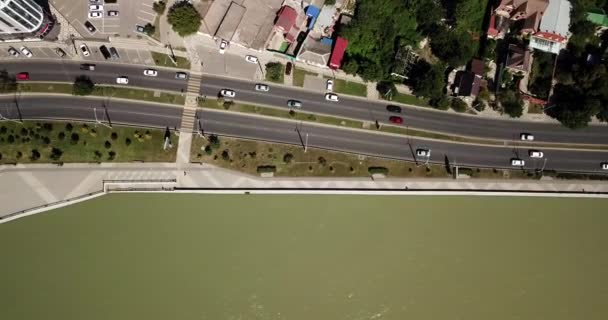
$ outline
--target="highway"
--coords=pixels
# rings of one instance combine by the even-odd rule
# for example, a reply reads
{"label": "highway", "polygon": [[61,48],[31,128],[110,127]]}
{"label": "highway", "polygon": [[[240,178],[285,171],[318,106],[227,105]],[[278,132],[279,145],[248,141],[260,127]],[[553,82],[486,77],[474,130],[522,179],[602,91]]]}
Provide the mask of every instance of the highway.
{"label": "highway", "polygon": [[[360,130],[351,130],[305,123],[290,122],[276,119],[267,119],[244,114],[220,112],[206,109],[197,111],[205,134],[214,134],[301,145],[308,133],[308,146],[397,159],[416,160],[421,164],[427,159],[415,159],[414,152],[417,148],[428,148],[432,150],[430,161],[443,164],[447,160],[451,165],[511,168],[509,162],[512,157],[520,157],[526,161],[525,169],[541,169],[544,164],[546,169],[586,172],[601,172],[599,163],[608,160],[608,152],[589,152],[554,150],[544,150],[547,161],[527,157],[527,149],[512,147],[494,147],[456,144],[384,135]],[[177,128],[181,121],[182,107],[102,99],[102,98],[24,96],[17,98],[17,105],[14,97],[0,97],[0,112],[4,117],[14,119],[70,119],[90,121],[97,119],[106,122],[108,118],[113,125],[122,124],[163,128]]]}
{"label": "highway", "polygon": [[[519,139],[519,133],[526,132],[534,134],[537,141],[546,142],[597,144],[608,144],[608,125],[604,124],[591,126],[580,130],[571,130],[555,123],[537,123],[518,121],[491,119],[432,110],[427,108],[404,107],[402,116],[406,125],[412,128],[443,132],[451,134],[502,140],[511,143]],[[367,121],[387,123],[389,115],[395,115],[386,111],[386,103],[342,96],[339,102],[325,101],[322,93],[275,85],[270,84],[271,90],[263,93],[254,91],[254,82],[206,75],[202,78],[201,95],[216,96],[220,90],[226,88],[236,90],[236,101],[287,108],[286,103],[289,99],[300,100],[303,104],[303,111],[345,117]],[[179,91],[186,90],[187,81],[174,79],[177,70],[158,68],[159,73],[158,77],[147,77],[143,75],[144,66],[139,66],[105,63],[96,63],[96,71],[81,71],[79,63],[63,61],[51,62],[34,60],[32,61],[20,61],[9,64],[1,64],[0,69],[6,69],[10,73],[29,72],[32,81],[63,81],[72,82],[77,75],[86,74],[96,83],[115,84],[116,76],[129,76],[129,86],[144,87],[154,89]]]}

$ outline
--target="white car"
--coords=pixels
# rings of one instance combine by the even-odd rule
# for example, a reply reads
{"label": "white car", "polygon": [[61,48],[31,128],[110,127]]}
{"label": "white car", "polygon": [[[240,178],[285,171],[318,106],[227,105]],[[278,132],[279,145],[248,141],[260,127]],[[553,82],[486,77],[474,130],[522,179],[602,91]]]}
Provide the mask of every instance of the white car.
{"label": "white car", "polygon": [[513,159],[511,159],[511,165],[514,166],[523,166],[525,165],[525,161],[521,159],[515,158]]}
{"label": "white car", "polygon": [[129,82],[128,77],[124,76],[120,76],[122,77],[117,77],[116,79],[116,83],[119,84],[128,84]]}
{"label": "white car", "polygon": [[20,55],[18,51],[14,48],[13,47],[9,47],[8,50],[9,54],[10,54],[15,57],[18,57]]}
{"label": "white car", "polygon": [[302,108],[302,103],[300,101],[294,100],[288,100],[287,104],[289,108],[298,108],[298,109]]}
{"label": "white car", "polygon": [[228,42],[224,40],[221,40],[219,53],[222,54],[224,54],[226,49],[228,45]]}
{"label": "white car", "polygon": [[328,101],[337,102],[339,101],[338,97],[339,96],[333,93],[326,93],[325,98]]}
{"label": "white car", "polygon": [[152,69],[145,69],[143,72],[143,74],[146,76],[155,77],[159,74],[158,73],[156,70]]}
{"label": "white car", "polygon": [[520,139],[523,141],[532,141],[534,140],[534,136],[532,134],[526,133],[521,133],[520,135]]}
{"label": "white car", "polygon": [[430,157],[431,151],[430,149],[417,149],[416,152],[416,156],[421,157]]}
{"label": "white car", "polygon": [[269,90],[269,86],[265,84],[256,84],[255,86],[255,90],[257,91],[261,91],[268,92]]}
{"label": "white car", "polygon": [[101,5],[91,5],[90,4],[89,9],[90,12],[103,11],[103,6]]}
{"label": "white car", "polygon": [[328,79],[326,83],[326,90],[330,92],[334,91],[333,90],[334,81],[332,79]]}
{"label": "white car", "polygon": [[176,72],[175,77],[175,79],[186,80],[187,80],[188,76],[188,74],[184,72]]}
{"label": "white car", "polygon": [[21,53],[23,53],[26,57],[31,58],[33,55],[31,51],[27,48],[25,47],[21,47],[20,49]]}
{"label": "white car", "polygon": [[101,11],[96,11],[92,12],[89,12],[88,14],[88,18],[92,19],[101,18],[102,18],[103,14],[103,12]]}
{"label": "white car", "polygon": [[81,53],[82,51],[83,56],[87,57],[90,56],[90,52],[87,46],[85,45],[87,44],[81,44],[80,47]]}
{"label": "white car", "polygon": [[258,63],[258,58],[254,56],[250,55],[247,55],[245,58],[247,62],[253,63],[256,64]]}
{"label": "white car", "polygon": [[235,91],[227,89],[224,89],[220,91],[220,93],[223,97],[234,98],[236,95]]}
{"label": "white car", "polygon": [[601,163],[601,166],[602,170],[608,170],[608,162],[603,162],[605,163]]}
{"label": "white car", "polygon": [[529,150],[529,156],[532,158],[542,158],[544,157],[544,153],[542,151],[534,150]]}

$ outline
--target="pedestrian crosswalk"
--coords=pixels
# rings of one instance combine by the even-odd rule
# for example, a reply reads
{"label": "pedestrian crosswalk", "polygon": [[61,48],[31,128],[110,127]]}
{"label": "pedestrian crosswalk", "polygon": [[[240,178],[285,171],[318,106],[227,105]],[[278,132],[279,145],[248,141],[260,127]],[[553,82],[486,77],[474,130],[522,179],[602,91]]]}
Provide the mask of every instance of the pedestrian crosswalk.
{"label": "pedestrian crosswalk", "polygon": [[199,95],[200,86],[202,75],[198,73],[191,72],[188,80],[186,96],[186,101],[182,116],[182,119],[180,128],[180,132],[188,133],[192,133],[194,128],[194,124],[196,119],[197,98]]}
{"label": "pedestrian crosswalk", "polygon": [[191,133],[193,132],[196,114],[196,108],[194,108],[186,106],[183,111],[181,124],[180,128],[180,132],[187,133]]}
{"label": "pedestrian crosswalk", "polygon": [[189,94],[193,94],[197,96],[199,95],[200,86],[202,77],[202,75],[198,73],[195,73],[191,72],[188,80],[187,89],[187,93]]}

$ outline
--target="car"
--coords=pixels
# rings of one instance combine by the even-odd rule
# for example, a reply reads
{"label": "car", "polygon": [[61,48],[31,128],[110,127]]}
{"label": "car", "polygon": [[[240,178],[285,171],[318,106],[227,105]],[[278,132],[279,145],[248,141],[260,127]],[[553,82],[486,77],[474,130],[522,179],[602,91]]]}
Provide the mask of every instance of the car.
{"label": "car", "polygon": [[9,54],[10,54],[15,57],[19,56],[20,54],[15,48],[11,47],[9,47],[8,50]]}
{"label": "car", "polygon": [[21,72],[16,75],[16,79],[18,80],[25,81],[23,80],[28,80],[30,79],[29,74],[28,72]]}
{"label": "car", "polygon": [[124,76],[120,76],[122,77],[117,77],[116,79],[116,83],[119,84],[128,84],[129,82],[128,77]]}
{"label": "car", "polygon": [[159,74],[158,73],[156,70],[152,69],[145,69],[143,72],[143,74],[146,76],[155,77]]}
{"label": "car", "polygon": [[115,10],[109,10],[111,11],[107,11],[107,16],[118,16],[119,12]]}
{"label": "car", "polygon": [[96,30],[95,26],[90,22],[88,21],[87,20],[84,24],[84,25],[90,33],[94,33]]}
{"label": "car", "polygon": [[87,44],[81,44],[79,47],[83,55],[83,56],[87,57],[90,56],[90,52],[87,46],[85,45]]}
{"label": "car", "polygon": [[176,72],[175,77],[175,79],[179,79],[184,80],[188,79],[188,74],[184,72]]}
{"label": "car", "polygon": [[222,89],[220,92],[220,93],[223,97],[234,98],[236,95],[235,91],[228,89]]}
{"label": "car", "polygon": [[326,82],[326,90],[330,92],[334,91],[333,90],[334,81],[332,79],[328,79]]}
{"label": "car", "polygon": [[103,6],[101,5],[91,5],[90,4],[89,9],[90,12],[103,11]]}
{"label": "car", "polygon": [[255,86],[255,90],[257,91],[261,91],[268,92],[269,90],[269,86],[265,84],[256,84]]}
{"label": "car", "polygon": [[58,56],[62,57],[62,58],[66,56],[66,55],[65,51],[60,48],[56,48],[55,51]]}
{"label": "car", "polygon": [[145,33],[145,29],[144,27],[140,25],[136,25],[136,31],[140,33]]}
{"label": "car", "polygon": [[80,67],[81,71],[82,70],[94,71],[95,69],[95,64],[81,64]]}
{"label": "car", "polygon": [[325,95],[325,99],[328,101],[337,102],[339,101],[338,97],[339,96],[333,93],[326,93]]}
{"label": "car", "polygon": [[250,55],[247,55],[245,58],[246,61],[252,63],[257,64],[258,62],[258,58],[254,56]]}
{"label": "car", "polygon": [[516,158],[512,158],[514,159],[511,159],[511,165],[514,166],[523,166],[525,165],[525,161],[521,159]]}
{"label": "car", "polygon": [[103,14],[103,12],[101,11],[95,11],[93,12],[89,12],[88,14],[88,18],[93,19],[102,18]]}
{"label": "car", "polygon": [[431,151],[430,149],[417,149],[416,152],[416,156],[421,157],[430,157]]}
{"label": "car", "polygon": [[542,151],[534,150],[529,150],[529,152],[528,153],[531,158],[542,158],[544,157],[544,153]]}
{"label": "car", "polygon": [[395,113],[401,113],[402,110],[401,107],[394,105],[388,105],[386,108],[387,111]]}
{"label": "car", "polygon": [[94,3],[99,3],[97,4],[102,3],[103,0],[89,0],[89,2],[93,4]]}
{"label": "car", "polygon": [[221,40],[220,46],[219,48],[219,52],[220,54],[224,54],[226,49],[228,45],[228,42],[224,40]]}
{"label": "car", "polygon": [[302,108],[302,103],[300,101],[294,100],[288,100],[287,105],[290,108]]}
{"label": "car", "polygon": [[291,62],[287,62],[285,70],[285,74],[290,76],[291,72],[293,65]]}
{"label": "car", "polygon": [[111,47],[109,48],[111,55],[112,59],[118,60],[120,57],[118,53],[116,48],[115,47]]}
{"label": "car", "polygon": [[520,139],[523,141],[532,141],[534,140],[534,136],[532,134],[528,133],[521,133],[520,135]]}
{"label": "car", "polygon": [[601,163],[601,169],[604,170],[608,170],[608,162],[603,162],[605,163]]}
{"label": "car", "polygon": [[401,117],[395,116],[391,116],[390,118],[389,116],[389,121],[396,124],[401,124],[403,123],[403,119]]}
{"label": "car", "polygon": [[23,53],[26,57],[31,58],[33,55],[31,51],[26,47],[21,47],[20,49],[21,53]]}
{"label": "car", "polygon": [[106,60],[110,58],[111,56],[110,52],[106,46],[105,45],[101,45],[99,48],[102,55]]}

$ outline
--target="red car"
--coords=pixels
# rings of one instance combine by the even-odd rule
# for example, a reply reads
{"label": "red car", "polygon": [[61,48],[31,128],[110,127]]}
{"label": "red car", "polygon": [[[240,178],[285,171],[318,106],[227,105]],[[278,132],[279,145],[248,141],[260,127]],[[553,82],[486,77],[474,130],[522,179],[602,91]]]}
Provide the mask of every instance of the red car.
{"label": "red car", "polygon": [[22,73],[18,73],[16,77],[18,81],[19,80],[29,80],[30,76],[29,78],[29,73],[27,72],[20,72]]}
{"label": "red car", "polygon": [[393,116],[389,117],[389,120],[393,123],[397,124],[401,124],[403,123],[403,119],[400,117],[396,116]]}

